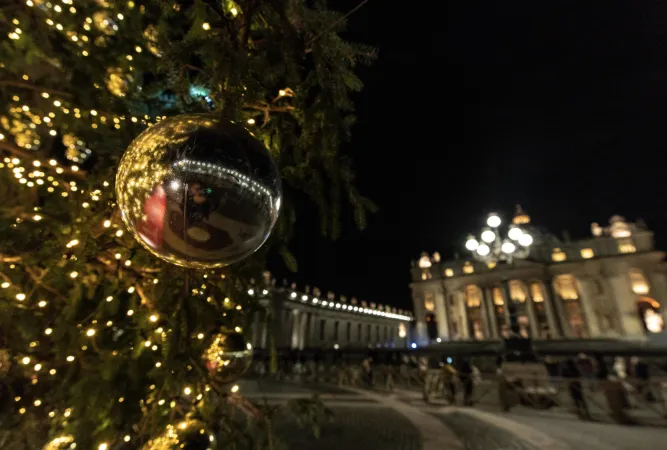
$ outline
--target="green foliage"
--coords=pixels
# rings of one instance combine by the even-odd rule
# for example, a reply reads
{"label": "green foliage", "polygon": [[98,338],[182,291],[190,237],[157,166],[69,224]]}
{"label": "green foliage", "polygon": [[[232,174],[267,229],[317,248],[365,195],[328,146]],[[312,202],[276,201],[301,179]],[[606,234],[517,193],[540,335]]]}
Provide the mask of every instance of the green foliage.
{"label": "green foliage", "polygon": [[[246,294],[250,278],[259,278],[267,251],[273,247],[295,271],[297,263],[288,248],[295,219],[293,194],[306,192],[320,213],[323,234],[337,237],[342,204],[348,201],[360,228],[374,205],[356,191],[350,161],[341,154],[341,144],[347,140],[354,121],[351,93],[362,89],[355,66],[372,61],[374,49],[346,42],[338,36],[346,24],[341,13],[328,10],[323,1],[284,0],[209,1],[101,0],[83,2],[30,0],[0,3],[0,26],[10,37],[0,42],[0,191],[0,443],[6,450],[42,448],[48,438],[72,435],[78,448],[95,449],[106,442],[109,450],[140,447],[165,432],[166,426],[186,419],[201,420],[216,439],[211,448],[279,448],[272,438],[270,412],[252,405],[218,381],[201,356],[222,328],[248,328],[250,314],[260,309]],[[245,262],[222,270],[190,271],[158,261],[141,248],[124,229],[114,203],[113,178],[123,150],[144,128],[166,116],[184,112],[211,112],[246,124],[277,160],[285,188],[284,208],[269,243]],[[298,402],[293,406],[315,425],[322,412],[314,405]]]}

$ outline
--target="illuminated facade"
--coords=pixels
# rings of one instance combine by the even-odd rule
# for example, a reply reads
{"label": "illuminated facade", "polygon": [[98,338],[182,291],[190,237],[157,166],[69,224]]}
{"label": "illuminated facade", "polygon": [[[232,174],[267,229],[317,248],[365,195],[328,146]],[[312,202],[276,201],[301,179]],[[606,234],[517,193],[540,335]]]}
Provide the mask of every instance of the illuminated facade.
{"label": "illuminated facade", "polygon": [[273,339],[277,348],[303,349],[360,348],[406,348],[409,341],[410,323],[413,319],[411,313],[396,308],[358,300],[353,297],[348,300],[345,296],[337,296],[331,292],[323,294],[317,288],[298,291],[295,285],[278,287],[272,282],[266,282],[247,291],[250,296],[258,297],[265,309],[256,315],[253,322],[252,344],[257,348],[269,348],[269,339]]}
{"label": "illuminated facade", "polygon": [[[561,240],[552,235],[540,234],[541,238],[535,242],[527,259],[489,265],[471,260],[458,260],[441,261],[439,253],[435,258],[425,254],[413,265],[411,286],[416,324],[416,340],[423,345],[436,340],[481,340],[498,339],[508,335],[511,314],[516,318],[521,335],[538,339],[583,338],[619,338],[644,339],[663,332],[667,305],[667,266],[664,261],[665,253],[654,249],[653,234],[643,223],[629,223],[619,216],[613,216],[608,227],[591,224],[592,237],[577,241]],[[522,212],[514,217],[514,223],[530,228],[530,217]]]}

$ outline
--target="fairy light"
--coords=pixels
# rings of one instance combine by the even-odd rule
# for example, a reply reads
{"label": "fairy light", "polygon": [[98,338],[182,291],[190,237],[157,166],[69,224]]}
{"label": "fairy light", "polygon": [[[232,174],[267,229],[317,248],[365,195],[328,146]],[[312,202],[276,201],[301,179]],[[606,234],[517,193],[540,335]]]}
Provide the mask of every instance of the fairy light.
{"label": "fairy light", "polygon": [[135,292],[135,288],[134,286],[130,286],[127,290],[127,292],[131,294]]}
{"label": "fairy light", "polygon": [[75,359],[75,357],[71,355],[69,356],[67,356],[66,360],[69,362],[73,362]]}
{"label": "fairy light", "polygon": [[208,22],[204,22],[202,25],[202,28],[207,31],[211,28],[209,23]]}
{"label": "fairy light", "polygon": [[40,399],[36,399],[33,404],[37,407],[41,405],[42,403]]}
{"label": "fairy light", "polygon": [[106,299],[107,302],[109,302],[113,301],[113,296],[107,296]]}
{"label": "fairy light", "polygon": [[34,368],[35,371],[40,371],[42,367],[42,364],[39,364],[39,363],[35,365]]}
{"label": "fairy light", "polygon": [[135,312],[131,309],[130,308],[127,312],[127,316],[132,316],[134,313]]}
{"label": "fairy light", "polygon": [[79,240],[78,239],[74,239],[70,241],[66,244],[66,246],[67,248],[71,248],[79,244]]}
{"label": "fairy light", "polygon": [[43,300],[42,300],[38,302],[38,306],[41,308],[45,307],[47,304],[47,302]]}
{"label": "fairy light", "polygon": [[185,387],[183,391],[183,393],[187,396],[188,396],[192,393],[192,389],[189,387]]}
{"label": "fairy light", "polygon": [[159,317],[155,314],[154,314],[150,316],[149,319],[152,322],[157,322],[158,318]]}
{"label": "fairy light", "polygon": [[23,293],[18,293],[15,298],[19,301],[24,301],[26,297],[27,296]]}
{"label": "fairy light", "polygon": [[96,332],[95,329],[91,329],[93,328],[86,330],[86,334],[89,338],[90,337],[94,336]]}
{"label": "fairy light", "polygon": [[25,365],[28,365],[30,362],[30,358],[26,356],[22,359],[22,363]]}
{"label": "fairy light", "polygon": [[123,231],[122,230],[118,230],[115,234],[117,237],[121,237],[123,235]]}
{"label": "fairy light", "polygon": [[239,391],[239,387],[238,385],[235,385],[229,390],[233,393],[235,393]]}
{"label": "fairy light", "polygon": [[111,225],[111,221],[109,220],[105,220],[103,223],[103,225],[105,228],[109,228]]}
{"label": "fairy light", "polygon": [[46,328],[44,331],[45,334],[48,335],[52,334],[53,331],[52,328]]}
{"label": "fairy light", "polygon": [[199,333],[197,336],[198,339],[202,340],[204,338],[204,334],[203,333]]}
{"label": "fairy light", "polygon": [[3,282],[0,286],[1,287],[4,289],[8,288],[10,285],[10,283],[8,282]]}
{"label": "fairy light", "polygon": [[73,280],[74,279],[78,276],[78,272],[74,271],[73,270],[70,274],[70,276]]}

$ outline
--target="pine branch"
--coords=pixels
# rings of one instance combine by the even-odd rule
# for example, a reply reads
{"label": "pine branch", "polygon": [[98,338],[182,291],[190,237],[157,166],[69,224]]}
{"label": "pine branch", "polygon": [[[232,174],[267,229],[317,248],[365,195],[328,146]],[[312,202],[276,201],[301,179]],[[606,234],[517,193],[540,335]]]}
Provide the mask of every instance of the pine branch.
{"label": "pine branch", "polygon": [[58,95],[65,98],[73,98],[73,95],[69,93],[55,89],[43,87],[30,83],[21,81],[7,80],[0,80],[0,86],[10,86],[24,88],[35,91]]}

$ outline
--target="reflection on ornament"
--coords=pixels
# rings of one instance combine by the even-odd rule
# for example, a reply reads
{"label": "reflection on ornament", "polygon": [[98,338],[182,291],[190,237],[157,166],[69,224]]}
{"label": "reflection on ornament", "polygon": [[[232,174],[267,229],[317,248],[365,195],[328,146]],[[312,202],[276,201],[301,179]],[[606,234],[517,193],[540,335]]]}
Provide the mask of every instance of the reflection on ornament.
{"label": "reflection on ornament", "polygon": [[223,331],[215,337],[211,345],[204,353],[203,357],[209,371],[217,373],[216,380],[221,383],[230,383],[236,381],[248,368],[252,361],[252,354],[251,345],[247,343],[243,335],[239,333]]}
{"label": "reflection on ornament", "polygon": [[142,448],[142,450],[179,450],[183,449],[188,450],[203,450],[211,448],[214,437],[206,428],[202,421],[194,420],[185,420],[175,425],[168,425],[164,434],[147,442]]}
{"label": "reflection on ornament", "polygon": [[107,75],[105,79],[105,83],[108,90],[114,95],[118,97],[122,97],[125,96],[128,90],[128,86],[133,80],[132,76],[124,73],[122,69],[115,67],[117,68],[107,68]]}
{"label": "reflection on ornament", "polygon": [[154,25],[150,25],[144,30],[143,35],[146,40],[146,46],[149,51],[154,55],[161,58],[161,53],[157,47],[158,35],[157,29]]}
{"label": "reflection on ornament", "polygon": [[118,29],[117,25],[106,11],[97,11],[92,15],[92,19],[94,24],[97,29],[107,35],[113,35]]}
{"label": "reflection on ornament", "polygon": [[65,450],[74,449],[76,446],[73,437],[68,435],[57,437],[46,444],[43,448],[43,450]]}
{"label": "reflection on ornament", "polygon": [[265,147],[240,126],[205,114],[190,114],[173,117],[162,121],[146,130],[130,144],[120,163],[116,179],[116,193],[123,220],[138,241],[153,254],[176,265],[195,268],[219,267],[241,260],[256,251],[267,239],[278,216],[282,194],[281,183],[276,166]]}

